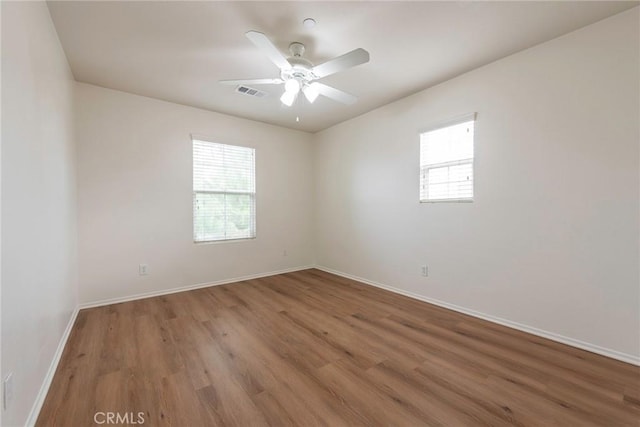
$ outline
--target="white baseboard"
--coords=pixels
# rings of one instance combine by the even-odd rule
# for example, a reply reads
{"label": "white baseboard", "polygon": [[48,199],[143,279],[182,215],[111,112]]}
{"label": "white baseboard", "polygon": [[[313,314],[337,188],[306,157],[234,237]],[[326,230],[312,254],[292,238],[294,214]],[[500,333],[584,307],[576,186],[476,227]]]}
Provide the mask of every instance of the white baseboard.
{"label": "white baseboard", "polygon": [[203,288],[233,283],[281,274],[308,269],[315,267],[312,265],[289,268],[281,270],[262,273],[226,279],[217,281],[184,286],[162,290],[143,293],[133,295],[102,300],[86,303],[81,303],[78,308],[81,309],[97,307],[125,302],[153,297],[161,296],[176,293]]}
{"label": "white baseboard", "polygon": [[68,339],[70,335],[79,311],[77,306],[73,311],[62,336],[50,365],[34,403],[27,419],[26,426],[30,427],[35,425],[51,384],[59,363]]}
{"label": "white baseboard", "polygon": [[431,298],[411,292],[338,271],[322,266],[316,265],[314,268],[339,276],[353,280],[422,301],[458,312],[512,328],[567,345],[578,348],[611,358],[635,365],[640,366],[640,357],[610,349],[561,335],[536,328],[484,313]]}

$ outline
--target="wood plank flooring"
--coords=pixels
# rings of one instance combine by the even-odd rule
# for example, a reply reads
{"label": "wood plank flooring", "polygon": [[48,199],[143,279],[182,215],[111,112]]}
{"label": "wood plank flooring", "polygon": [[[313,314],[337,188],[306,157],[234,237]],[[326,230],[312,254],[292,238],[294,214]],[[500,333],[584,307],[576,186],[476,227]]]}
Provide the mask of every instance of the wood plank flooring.
{"label": "wood plank flooring", "polygon": [[91,426],[96,412],[116,412],[132,425],[142,411],[145,426],[484,426],[640,426],[640,368],[312,269],[265,278],[90,309],[80,312],[38,420],[37,426]]}

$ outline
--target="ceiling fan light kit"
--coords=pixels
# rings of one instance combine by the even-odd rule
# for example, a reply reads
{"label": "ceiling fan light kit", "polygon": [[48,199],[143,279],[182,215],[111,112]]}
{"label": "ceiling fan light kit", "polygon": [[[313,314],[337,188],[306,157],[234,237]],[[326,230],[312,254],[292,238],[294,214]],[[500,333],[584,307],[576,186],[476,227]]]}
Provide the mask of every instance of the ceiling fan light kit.
{"label": "ceiling fan light kit", "polygon": [[297,79],[290,79],[285,82],[285,91],[280,99],[283,104],[287,106],[291,106],[295,102],[301,89],[309,103],[313,103],[320,94],[315,82],[309,84],[305,83],[300,90],[301,84]]}
{"label": "ceiling fan light kit", "polygon": [[303,89],[303,92],[306,98],[309,102],[309,103],[313,103],[317,98],[319,95],[319,91],[316,85],[316,83],[309,83],[311,84],[307,84]]}
{"label": "ceiling fan light kit", "polygon": [[294,103],[297,97],[298,92],[289,91],[285,91],[281,97],[280,99],[283,104],[289,107]]}
{"label": "ceiling fan light kit", "polygon": [[221,80],[220,83],[229,85],[248,84],[284,84],[285,90],[280,100],[284,105],[289,106],[293,105],[301,90],[308,102],[312,103],[321,95],[345,104],[352,104],[357,101],[356,97],[340,90],[316,81],[322,78],[361,64],[369,62],[369,54],[366,50],[359,48],[316,66],[304,57],[305,47],[302,43],[296,42],[291,43],[289,47],[291,56],[286,58],[264,34],[256,31],[248,31],[245,35],[251,41],[280,69],[280,78],[273,78],[242,80]]}
{"label": "ceiling fan light kit", "polygon": [[285,81],[285,91],[288,92],[292,92],[296,95],[300,90],[300,83],[297,79],[293,78]]}

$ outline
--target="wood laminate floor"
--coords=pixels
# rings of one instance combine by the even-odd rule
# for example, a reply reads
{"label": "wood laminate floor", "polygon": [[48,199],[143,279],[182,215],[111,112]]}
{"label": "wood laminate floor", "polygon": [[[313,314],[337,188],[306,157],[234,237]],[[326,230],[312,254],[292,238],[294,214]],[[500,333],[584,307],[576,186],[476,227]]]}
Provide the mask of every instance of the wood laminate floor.
{"label": "wood laminate floor", "polygon": [[144,426],[333,426],[479,426],[483,425],[550,426],[640,426],[640,368],[464,315],[317,270],[308,270],[80,311],[36,425],[41,426],[91,426],[97,412],[115,412],[137,422],[137,412],[143,412]]}

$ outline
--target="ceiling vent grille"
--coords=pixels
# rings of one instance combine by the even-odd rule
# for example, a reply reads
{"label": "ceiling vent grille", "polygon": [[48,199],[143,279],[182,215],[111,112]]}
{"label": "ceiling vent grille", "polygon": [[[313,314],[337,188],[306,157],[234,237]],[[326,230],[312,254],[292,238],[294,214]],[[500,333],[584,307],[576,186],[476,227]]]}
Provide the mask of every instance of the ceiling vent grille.
{"label": "ceiling vent grille", "polygon": [[258,98],[262,98],[266,96],[268,94],[265,92],[256,89],[241,85],[236,87],[236,92],[238,93]]}

